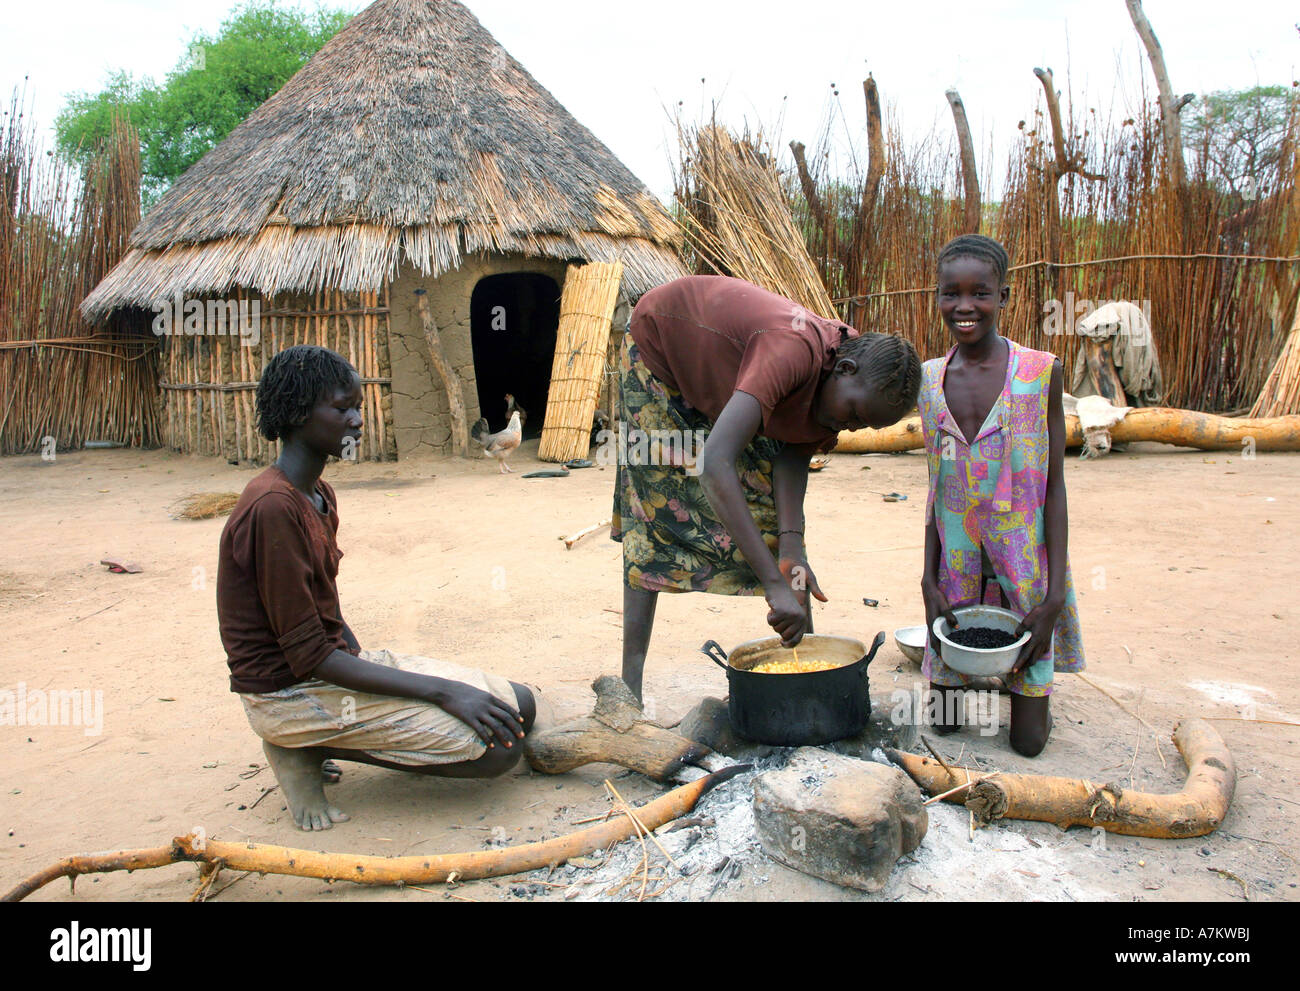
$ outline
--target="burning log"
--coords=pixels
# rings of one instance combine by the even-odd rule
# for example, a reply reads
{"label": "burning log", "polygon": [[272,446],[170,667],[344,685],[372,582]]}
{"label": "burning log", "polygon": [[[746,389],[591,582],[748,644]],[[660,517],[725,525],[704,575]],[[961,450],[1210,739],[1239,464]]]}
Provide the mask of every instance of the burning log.
{"label": "burning log", "polygon": [[662,782],[673,778],[684,766],[697,763],[712,752],[706,747],[647,721],[633,695],[621,678],[605,675],[592,683],[597,695],[596,705],[589,716],[529,735],[524,744],[526,757],[533,770],[547,774],[560,774],[591,763],[615,763]]}
{"label": "burning log", "polygon": [[920,756],[887,750],[890,759],[903,768],[924,791],[964,805],[984,823],[1004,818],[1054,823],[1064,830],[1077,825],[1101,828],[1113,833],[1159,838],[1183,838],[1205,835],[1217,829],[1229,810],[1235,789],[1235,762],[1219,734],[1205,720],[1187,719],[1176,728],[1172,739],[1189,769],[1183,789],[1179,793],[1159,795],[1125,790],[1115,782],[1099,786],[1085,779],[1002,774],[982,780],[961,769],[954,769]]}
{"label": "burning log", "polygon": [[635,820],[629,815],[551,840],[494,850],[426,856],[390,857],[329,853],[240,842],[219,842],[192,834],[174,839],[168,847],[68,857],[29,878],[0,898],[4,902],[17,902],[59,877],[75,878],[83,874],[161,867],[181,862],[217,865],[229,870],[318,878],[330,882],[341,880],[372,886],[443,883],[505,876],[539,870],[613,845],[631,837],[639,826],[650,832],[689,813],[708,790],[751,768],[740,763],[673,790],[635,811]]}

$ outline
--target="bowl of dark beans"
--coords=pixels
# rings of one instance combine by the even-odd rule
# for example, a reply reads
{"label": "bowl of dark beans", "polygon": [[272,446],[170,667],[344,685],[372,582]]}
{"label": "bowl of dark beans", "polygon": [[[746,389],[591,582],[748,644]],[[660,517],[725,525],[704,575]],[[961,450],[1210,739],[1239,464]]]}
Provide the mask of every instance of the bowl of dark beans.
{"label": "bowl of dark beans", "polygon": [[952,610],[958,624],[954,629],[942,615],[932,625],[941,646],[941,657],[947,666],[960,673],[972,676],[998,676],[1007,674],[1012,670],[1021,651],[1030,638],[1030,632],[1016,633],[1023,616],[1008,610],[988,605],[979,605]]}

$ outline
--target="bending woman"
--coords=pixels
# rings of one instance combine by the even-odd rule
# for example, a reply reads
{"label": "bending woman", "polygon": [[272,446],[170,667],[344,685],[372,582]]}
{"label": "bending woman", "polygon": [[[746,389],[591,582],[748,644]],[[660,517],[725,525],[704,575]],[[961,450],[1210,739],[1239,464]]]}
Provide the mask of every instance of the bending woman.
{"label": "bending woman", "polygon": [[807,560],[803,509],[810,456],[833,447],[840,431],[886,427],[899,421],[917,402],[921,363],[912,345],[894,335],[860,334],[842,323],[821,318],[791,301],[736,278],[701,276],[681,279],[650,291],[636,307],[622,348],[620,365],[619,464],[614,501],[612,538],[623,543],[624,579],[623,678],[638,698],[659,593],[703,592],[730,595],[764,595],[769,607],[767,622],[792,647],[812,630],[809,594],[826,602]]}

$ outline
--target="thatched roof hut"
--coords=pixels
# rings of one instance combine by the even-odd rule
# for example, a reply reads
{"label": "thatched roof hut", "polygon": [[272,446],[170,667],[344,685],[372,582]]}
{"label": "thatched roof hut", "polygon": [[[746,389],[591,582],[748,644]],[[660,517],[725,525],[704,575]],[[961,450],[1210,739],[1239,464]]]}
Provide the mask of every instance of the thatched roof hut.
{"label": "thatched roof hut", "polygon": [[[528,273],[562,282],[566,263],[620,260],[624,267],[624,295],[632,298],[682,273],[677,226],[641,182],[490,36],[467,9],[453,0],[378,0],[357,16],[280,90],[177,182],[134,232],[129,253],[82,303],[86,318],[99,321],[121,308],[156,308],[175,298],[254,296],[270,302],[268,313],[307,320],[311,313],[384,318],[375,333],[410,337],[408,350],[418,350],[419,326],[411,292],[427,290],[451,361],[472,383],[485,356],[470,351],[469,296],[481,278]],[[177,382],[187,367],[170,367],[173,386],[232,386],[251,376],[231,357],[215,361],[229,372],[218,382]],[[376,352],[376,386],[398,373]],[[280,342],[270,333],[272,348],[293,343],[297,327]],[[410,335],[397,326],[400,309],[413,325]],[[239,432],[257,445],[246,423]],[[432,435],[420,442],[445,447]]]}

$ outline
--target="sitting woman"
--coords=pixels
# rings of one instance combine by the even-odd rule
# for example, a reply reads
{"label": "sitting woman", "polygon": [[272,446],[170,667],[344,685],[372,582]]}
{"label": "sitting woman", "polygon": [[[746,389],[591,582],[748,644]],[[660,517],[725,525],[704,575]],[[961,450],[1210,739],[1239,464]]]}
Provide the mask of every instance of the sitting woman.
{"label": "sitting woman", "polygon": [[320,476],[329,457],[344,457],[361,437],[361,383],[357,372],[344,358],[324,348],[299,346],[278,353],[263,371],[256,398],[259,431],[270,440],[282,442],[279,459],[247,485],[221,536],[217,595],[220,630],[229,665],[231,690],[239,694],[297,823],[303,830],[323,830],[350,818],[327,800],[323,788],[330,758],[447,777],[494,777],[516,765],[535,716],[535,699],[528,688],[494,675],[448,663],[378,651],[363,651],[341,612],[336,580],[341,553],[336,542],[339,519],[334,491]]}

